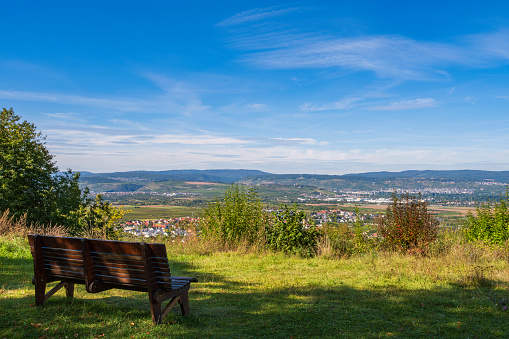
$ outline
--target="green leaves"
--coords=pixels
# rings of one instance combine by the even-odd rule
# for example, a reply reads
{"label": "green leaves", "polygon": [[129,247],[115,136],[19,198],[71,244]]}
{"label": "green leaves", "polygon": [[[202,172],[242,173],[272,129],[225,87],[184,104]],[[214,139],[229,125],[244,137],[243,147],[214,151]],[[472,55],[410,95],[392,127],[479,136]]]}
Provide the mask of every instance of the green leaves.
{"label": "green leaves", "polygon": [[296,204],[292,210],[286,205],[280,205],[279,210],[272,214],[271,225],[266,229],[267,239],[267,244],[271,249],[288,253],[300,254],[306,256],[310,256],[314,255],[318,238],[321,234],[319,230],[313,225],[305,225],[306,215],[303,211],[298,211]]}
{"label": "green leaves", "polygon": [[105,202],[101,194],[97,194],[95,200],[86,206],[82,207],[78,215],[82,224],[84,224],[84,229],[87,237],[107,239],[118,238],[120,234],[120,230],[115,227],[116,222],[122,218],[124,214],[129,211],[114,207],[111,203]]}
{"label": "green leaves", "polygon": [[26,121],[20,121],[20,117],[15,114],[11,107],[8,111],[4,108],[0,113],[0,211],[10,210],[17,219],[26,213],[28,222],[50,223],[55,221],[51,218],[51,212],[55,190],[60,182],[56,174],[58,170],[53,161],[53,157],[46,148],[41,133],[37,132],[34,125]]}
{"label": "green leaves", "polygon": [[85,228],[91,229],[102,238],[111,236],[114,222],[122,217],[125,212],[103,201],[101,196],[96,197],[95,202],[88,198],[88,188],[82,191],[79,186],[79,173],[75,173],[70,170],[60,174],[52,156],[46,148],[42,134],[36,130],[35,125],[26,121],[21,121],[21,117],[15,114],[12,108],[8,110],[4,108],[0,113],[0,212],[8,210],[16,220],[26,215],[27,225],[33,224],[44,225],[61,225],[72,235],[82,234]]}
{"label": "green leaves", "polygon": [[500,201],[493,204],[488,203],[480,205],[476,209],[476,216],[469,214],[468,219],[469,220],[467,229],[465,231],[465,236],[468,241],[474,241],[479,240],[489,244],[496,244],[500,245],[505,243],[509,238],[509,187],[506,191],[505,197],[501,197]]}
{"label": "green leaves", "polygon": [[243,186],[236,184],[232,184],[227,190],[223,198],[210,203],[204,211],[203,234],[207,237],[212,238],[227,246],[238,246],[244,243],[251,245],[260,241],[262,237],[261,234],[266,217],[262,209],[261,202],[256,191],[252,188],[246,190]]}

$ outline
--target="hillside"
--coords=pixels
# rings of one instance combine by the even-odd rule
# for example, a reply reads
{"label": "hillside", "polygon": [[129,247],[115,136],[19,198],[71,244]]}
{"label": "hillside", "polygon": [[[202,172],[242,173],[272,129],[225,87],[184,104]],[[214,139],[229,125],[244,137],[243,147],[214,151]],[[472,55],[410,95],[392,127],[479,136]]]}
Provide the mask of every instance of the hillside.
{"label": "hillside", "polygon": [[480,199],[498,197],[509,184],[509,171],[479,171],[473,170],[431,171],[376,172],[340,175],[298,174],[273,174],[255,170],[170,170],[166,171],[140,171],[105,173],[83,173],[80,179],[80,185],[89,187],[93,192],[129,192],[165,194],[174,193],[197,193],[209,199],[213,193],[221,193],[225,188],[216,190],[213,186],[202,187],[205,182],[218,184],[219,186],[236,182],[257,186],[259,191],[267,198],[278,200],[286,198],[295,199],[303,194],[311,195],[359,192],[376,196],[387,196],[395,190],[414,193],[421,192],[426,195],[450,197],[463,196]]}
{"label": "hillside", "polygon": [[247,170],[241,169],[237,170],[222,169],[218,170],[178,170],[156,171],[131,171],[125,172],[99,173],[81,172],[81,182],[92,182],[96,183],[101,182],[108,183],[121,181],[138,182],[171,181],[197,181],[216,182],[231,183],[241,180],[246,177],[264,175],[268,173],[256,170]]}

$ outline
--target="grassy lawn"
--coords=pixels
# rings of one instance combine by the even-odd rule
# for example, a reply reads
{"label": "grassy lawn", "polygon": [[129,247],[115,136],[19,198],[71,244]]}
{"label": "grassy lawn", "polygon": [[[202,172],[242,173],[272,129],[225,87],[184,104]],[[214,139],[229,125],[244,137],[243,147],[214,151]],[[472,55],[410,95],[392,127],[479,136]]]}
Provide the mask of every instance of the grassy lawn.
{"label": "grassy lawn", "polygon": [[293,338],[325,337],[370,338],[398,337],[403,338],[470,338],[509,337],[509,310],[509,264],[505,258],[470,247],[453,247],[449,253],[430,258],[421,258],[379,253],[338,260],[322,258],[305,259],[270,253],[215,252],[206,250],[195,250],[180,244],[167,246],[173,275],[196,276],[200,282],[192,285],[190,293],[191,316],[184,318],[175,309],[160,327],[152,325],[147,296],[143,293],[114,290],[89,295],[82,286],[76,286],[75,299],[67,300],[61,290],[41,307],[34,306],[34,290],[31,281],[33,273],[32,259],[26,241],[17,237],[3,236],[0,241],[0,338],[150,338],[169,337],[256,338],[260,337]]}

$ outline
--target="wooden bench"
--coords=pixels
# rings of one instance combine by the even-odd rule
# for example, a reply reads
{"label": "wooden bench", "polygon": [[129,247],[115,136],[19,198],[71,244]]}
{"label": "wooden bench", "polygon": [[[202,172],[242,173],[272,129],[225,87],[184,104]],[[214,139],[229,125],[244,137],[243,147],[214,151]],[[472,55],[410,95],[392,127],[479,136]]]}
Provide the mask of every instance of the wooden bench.
{"label": "wooden bench", "polygon": [[[34,277],[32,281],[35,286],[35,293],[36,305],[41,305],[61,288],[65,287],[67,297],[73,297],[74,289],[74,284],[84,284],[88,293],[96,293],[115,288],[118,289],[148,292],[150,307],[154,324],[159,324],[174,306],[178,303],[184,316],[189,314],[189,306],[188,293],[191,282],[197,282],[197,278],[171,276],[165,245],[156,243],[143,243],[64,237],[36,235],[30,234],[28,238],[34,262]],[[61,281],[52,289],[46,293],[46,284],[55,281]],[[162,303],[169,299],[168,304],[163,308]]]}

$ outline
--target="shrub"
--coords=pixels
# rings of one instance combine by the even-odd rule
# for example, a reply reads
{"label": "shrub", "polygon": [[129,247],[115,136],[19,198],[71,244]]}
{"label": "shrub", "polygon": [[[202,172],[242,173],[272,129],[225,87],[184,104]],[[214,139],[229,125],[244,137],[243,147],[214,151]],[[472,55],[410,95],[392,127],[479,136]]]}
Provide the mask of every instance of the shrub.
{"label": "shrub", "polygon": [[407,194],[398,198],[396,194],[393,194],[393,200],[387,209],[385,215],[381,215],[376,218],[375,222],[383,239],[383,244],[389,249],[410,252],[418,252],[422,253],[427,250],[427,246],[437,238],[438,228],[439,221],[427,210],[427,202],[423,200],[420,194],[417,198]]}
{"label": "shrub", "polygon": [[267,218],[262,209],[261,202],[256,191],[252,188],[246,190],[242,185],[232,184],[226,191],[223,199],[217,199],[205,208],[202,226],[203,235],[207,238],[213,239],[226,246],[235,247],[244,244],[252,245],[263,240],[263,227]]}
{"label": "shrub", "polygon": [[319,254],[328,257],[344,258],[349,257],[355,252],[355,245],[354,236],[346,223],[337,223],[334,222],[330,223],[325,223],[323,230],[323,236],[318,244]]}
{"label": "shrub", "polygon": [[299,211],[296,204],[292,210],[286,205],[280,205],[279,210],[273,213],[270,226],[266,228],[266,237],[269,248],[287,253],[299,254],[305,256],[309,256],[314,255],[316,251],[317,241],[321,233],[314,225],[305,226],[306,215],[303,211]]}
{"label": "shrub", "polygon": [[509,187],[506,191],[505,197],[501,197],[500,201],[493,204],[489,203],[482,204],[476,208],[476,217],[470,213],[468,216],[468,226],[465,231],[465,236],[468,241],[480,240],[488,244],[496,244],[500,245],[505,243],[509,238]]}

